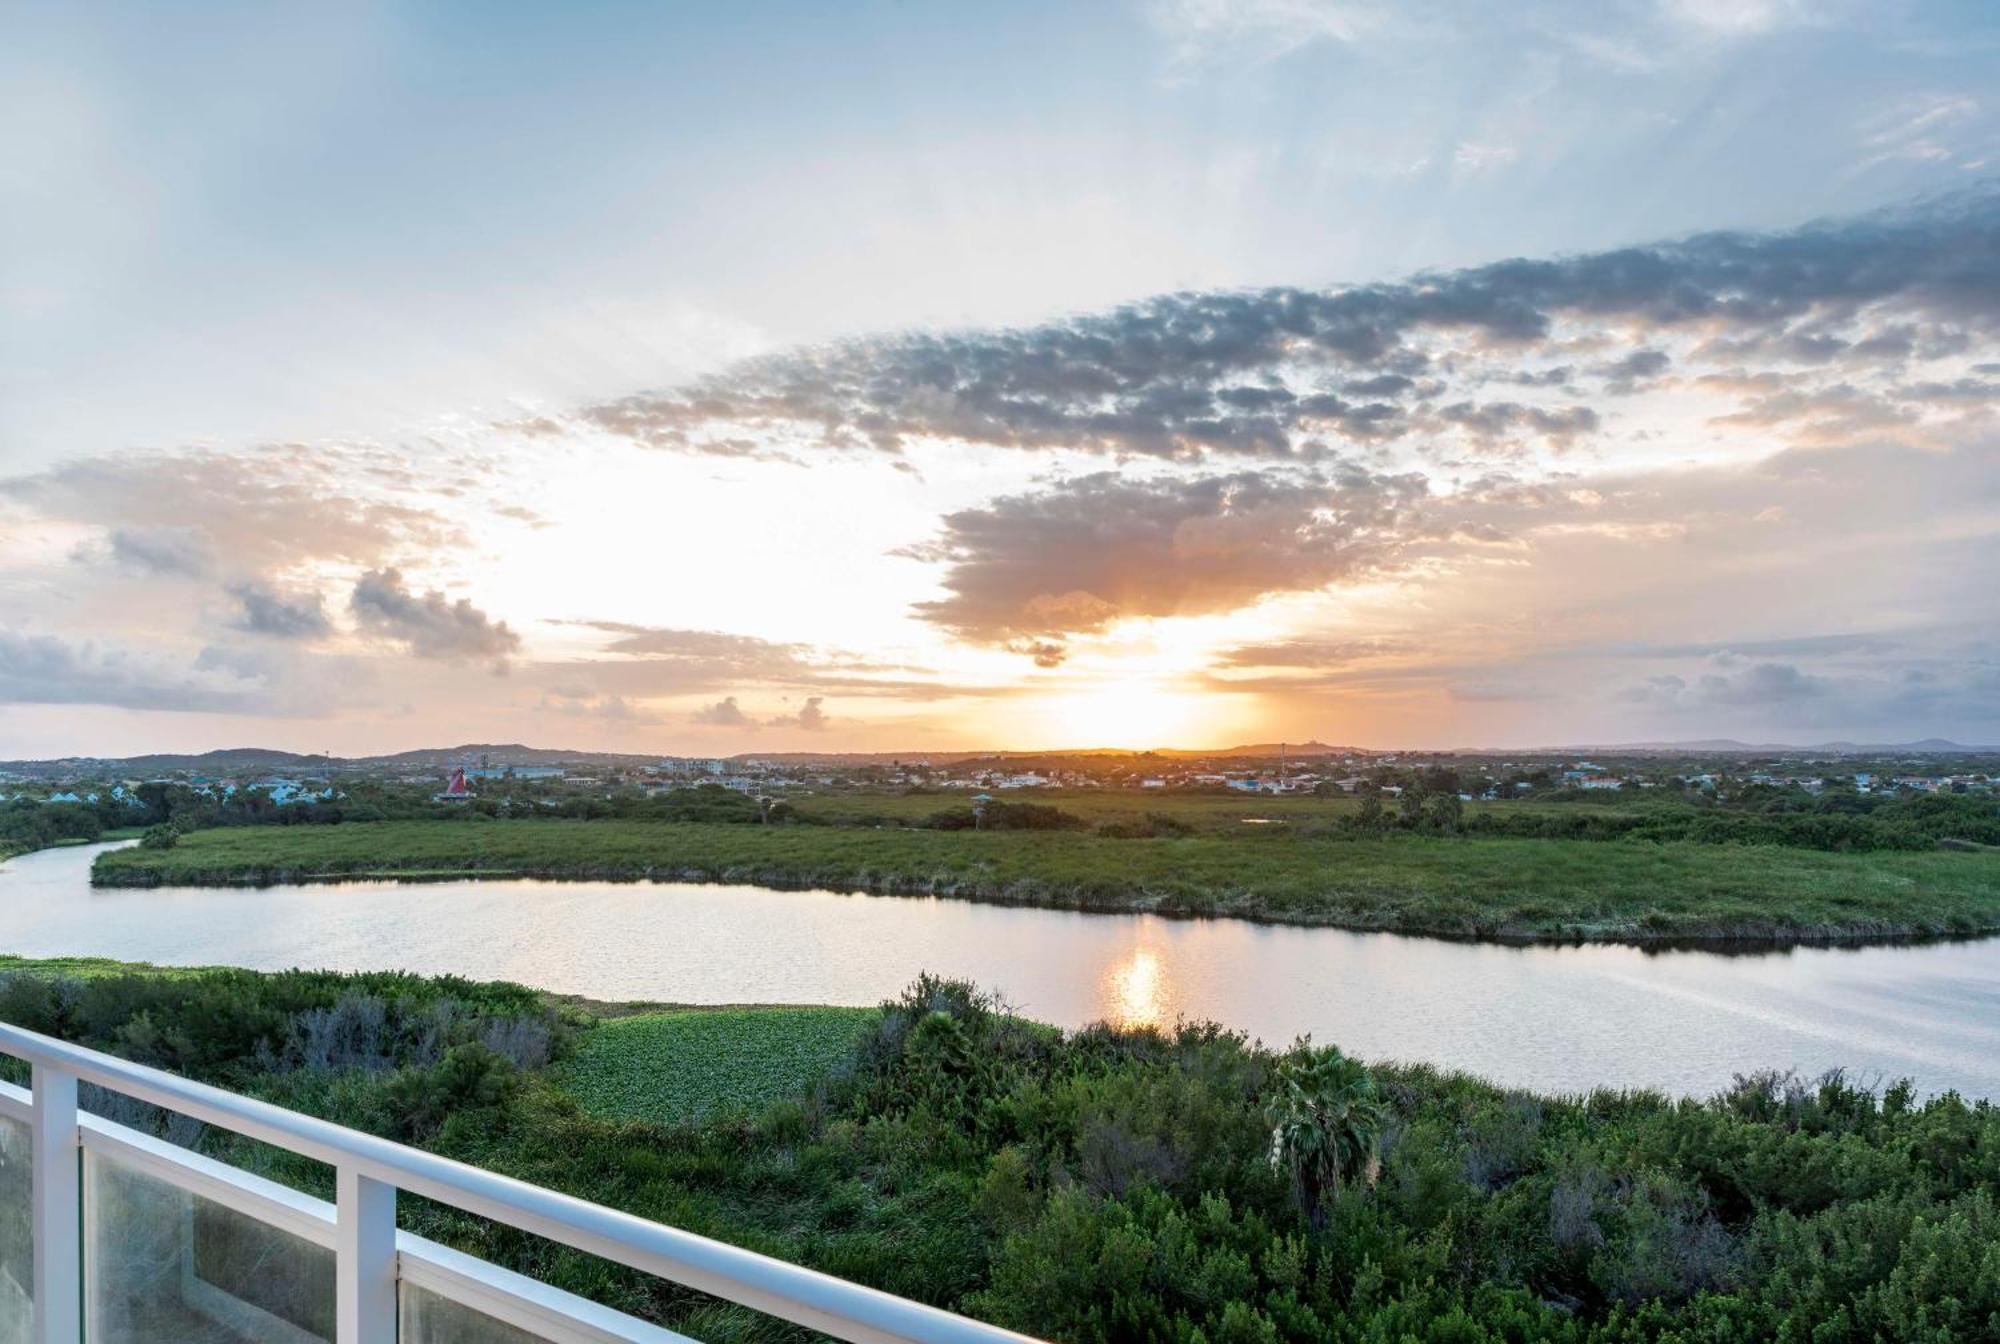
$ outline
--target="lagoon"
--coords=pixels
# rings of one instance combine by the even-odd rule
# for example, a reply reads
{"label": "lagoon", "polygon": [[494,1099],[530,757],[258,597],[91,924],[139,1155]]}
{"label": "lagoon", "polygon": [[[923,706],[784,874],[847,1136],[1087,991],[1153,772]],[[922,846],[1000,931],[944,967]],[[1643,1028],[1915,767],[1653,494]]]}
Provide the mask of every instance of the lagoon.
{"label": "lagoon", "polygon": [[1862,1078],[1914,1077],[1920,1090],[2000,1098],[2000,939],[1866,948],[1805,947],[1751,955],[1607,945],[1518,947],[1314,928],[994,906],[954,900],[700,884],[474,880],[416,884],[374,881],[268,888],[91,888],[89,863],[105,846],[78,846],[29,854],[0,865],[0,952],[32,957],[97,956],[180,965],[392,970],[510,980],[585,998],[698,1004],[783,1003],[873,1004],[924,971],[966,978],[1001,992],[1023,1014],[1071,1028],[1096,1020],[1169,1024],[1178,1017],[1213,1020],[1278,1045],[1304,1033],[1367,1058],[1430,1062],[1522,1088],[1561,1092],[1609,1084],[1700,1096],[1727,1086],[1734,1074],[1768,1067],[1811,1075],[1839,1066]]}

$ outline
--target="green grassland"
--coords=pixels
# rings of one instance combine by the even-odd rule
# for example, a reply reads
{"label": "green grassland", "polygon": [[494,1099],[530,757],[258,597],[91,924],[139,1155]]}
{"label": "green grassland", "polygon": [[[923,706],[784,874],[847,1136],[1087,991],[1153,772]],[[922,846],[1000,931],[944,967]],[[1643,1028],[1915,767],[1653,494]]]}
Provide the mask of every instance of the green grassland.
{"label": "green grassland", "polygon": [[1088,834],[546,820],[467,820],[220,829],[190,834],[169,850],[116,850],[97,859],[93,881],[106,886],[269,884],[362,877],[437,878],[468,876],[684,880],[869,891],[1077,909],[1243,917],[1257,920],[1463,937],[1533,940],[1860,940],[1920,936],[1962,936],[2000,931],[2000,854],[1953,852],[1835,853],[1765,846],[1433,836],[1281,833],[1274,826],[1176,839],[1118,840]]}
{"label": "green grassland", "polygon": [[783,1098],[803,1095],[853,1055],[857,1037],[880,1019],[877,1010],[815,1007],[753,1007],[721,1009],[689,1009],[610,1018],[592,1028],[556,1074],[557,1083],[592,1116],[678,1124],[729,1111],[756,1110]]}

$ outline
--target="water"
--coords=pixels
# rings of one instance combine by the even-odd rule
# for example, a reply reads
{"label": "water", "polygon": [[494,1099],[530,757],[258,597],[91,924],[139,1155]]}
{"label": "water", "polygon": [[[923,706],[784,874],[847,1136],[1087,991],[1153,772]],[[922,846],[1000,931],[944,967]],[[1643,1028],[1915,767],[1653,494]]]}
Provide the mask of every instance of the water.
{"label": "water", "polygon": [[1839,1065],[1862,1077],[1915,1077],[1921,1089],[2000,1098],[2000,940],[1853,950],[1811,948],[1751,957],[1606,946],[1517,948],[1327,930],[1008,908],[950,901],[715,885],[474,881],[413,885],[376,882],[266,889],[95,890],[87,884],[93,846],[26,855],[0,867],[0,950],[28,956],[89,955],[177,964],[401,970],[506,979],[599,999],[705,1003],[877,1003],[925,969],[995,987],[1026,1015],[1072,1027],[1103,1018],[1135,1024],[1207,1017],[1277,1045],[1306,1033],[1369,1058],[1430,1062],[1544,1092],[1621,1084],[1701,1096],[1728,1084],[1734,1073],[1770,1067],[1812,1074]]}

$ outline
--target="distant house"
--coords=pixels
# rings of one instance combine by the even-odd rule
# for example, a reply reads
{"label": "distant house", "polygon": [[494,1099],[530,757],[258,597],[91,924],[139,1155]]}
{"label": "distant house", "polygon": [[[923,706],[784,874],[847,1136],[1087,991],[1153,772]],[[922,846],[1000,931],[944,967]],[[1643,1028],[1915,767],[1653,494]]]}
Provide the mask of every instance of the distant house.
{"label": "distant house", "polygon": [[564,778],[566,772],[562,767],[525,765],[479,766],[465,771],[468,779],[486,779],[499,780],[512,779],[531,780]]}
{"label": "distant house", "polygon": [[453,770],[446,787],[443,791],[432,796],[434,801],[448,803],[469,803],[475,797],[467,783],[467,771],[461,767]]}

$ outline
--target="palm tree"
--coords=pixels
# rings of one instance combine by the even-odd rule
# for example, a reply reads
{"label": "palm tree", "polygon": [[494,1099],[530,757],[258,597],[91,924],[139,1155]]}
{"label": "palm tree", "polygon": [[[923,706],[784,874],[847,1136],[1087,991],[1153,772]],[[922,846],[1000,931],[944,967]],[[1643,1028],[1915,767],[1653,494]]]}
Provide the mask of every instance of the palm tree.
{"label": "palm tree", "polygon": [[1274,1168],[1290,1171],[1300,1203],[1315,1227],[1323,1224],[1326,1206],[1346,1187],[1358,1181],[1372,1187],[1379,1171],[1377,1151],[1387,1111],[1367,1069],[1332,1046],[1280,1064],[1277,1093],[1266,1108],[1273,1127],[1271,1157]]}

